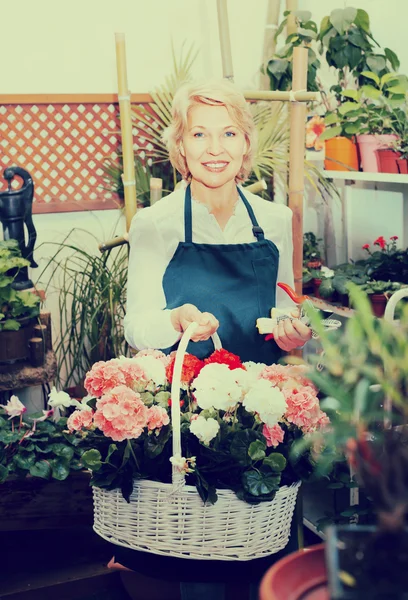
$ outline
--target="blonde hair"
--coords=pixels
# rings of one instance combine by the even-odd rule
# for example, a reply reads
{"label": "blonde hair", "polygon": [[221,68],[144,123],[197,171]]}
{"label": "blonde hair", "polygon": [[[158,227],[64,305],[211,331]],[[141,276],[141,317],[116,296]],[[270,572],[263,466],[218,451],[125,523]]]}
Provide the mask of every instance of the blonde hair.
{"label": "blonde hair", "polygon": [[238,182],[246,180],[252,169],[252,159],[254,154],[255,138],[255,125],[248,105],[242,93],[228,80],[209,81],[201,83],[185,83],[177,91],[174,97],[172,107],[172,123],[163,133],[163,139],[167,147],[171,163],[187,181],[192,177],[185,158],[181,153],[180,149],[184,131],[187,124],[188,111],[194,106],[200,104],[215,106],[225,106],[231,118],[244,135],[247,145],[247,150],[244,155],[241,168],[235,179]]}

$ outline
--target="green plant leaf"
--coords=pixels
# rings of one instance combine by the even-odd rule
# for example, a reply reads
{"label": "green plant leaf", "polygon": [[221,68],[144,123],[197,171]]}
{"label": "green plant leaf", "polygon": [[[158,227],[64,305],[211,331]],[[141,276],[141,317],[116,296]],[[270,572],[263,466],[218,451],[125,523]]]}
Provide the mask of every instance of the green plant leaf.
{"label": "green plant leaf", "polygon": [[366,11],[365,11],[361,9],[357,9],[357,13],[354,22],[356,26],[364,31],[368,34],[370,33],[370,25],[369,16]]}
{"label": "green plant leaf", "polygon": [[98,471],[100,468],[102,463],[102,459],[101,455],[99,451],[95,449],[91,449],[84,452],[81,457],[81,461],[84,467],[89,469],[93,471]]}
{"label": "green plant leaf", "polygon": [[50,446],[50,448],[55,455],[65,458],[68,462],[73,458],[74,452],[74,448],[71,446],[67,446],[66,444],[60,443],[55,443]]}
{"label": "green plant leaf", "polygon": [[250,457],[253,461],[258,461],[264,459],[265,456],[266,444],[260,440],[256,440],[249,445],[248,453]]}
{"label": "green plant leaf", "polygon": [[[363,71],[360,75],[365,77],[365,78],[373,80],[377,85],[378,86],[380,86],[380,78],[377,74],[370,71]],[[381,82],[382,84],[382,79]]]}
{"label": "green plant leaf", "polygon": [[272,59],[268,62],[267,69],[268,72],[278,79],[286,72],[289,66],[289,61],[284,59]]}
{"label": "green plant leaf", "polygon": [[377,100],[378,99],[382,96],[382,94],[381,90],[377,89],[373,86],[369,85],[363,85],[361,88],[361,92],[367,97],[371,99]]}
{"label": "green plant leaf", "polygon": [[249,448],[252,442],[259,440],[259,434],[252,430],[245,430],[235,433],[230,446],[230,451],[232,456],[239,464],[244,466],[248,466],[252,463],[252,459],[249,455]]}
{"label": "green plant leaf", "polygon": [[386,67],[386,61],[384,57],[385,56],[378,55],[374,55],[374,54],[367,57],[366,61],[372,72],[379,73],[385,69]]}
{"label": "green plant leaf", "polygon": [[401,84],[399,85],[398,85],[390,87],[387,88],[387,92],[391,94],[405,94],[407,90],[407,86]]}
{"label": "green plant leaf", "polygon": [[342,128],[339,124],[339,126],[330,127],[325,130],[319,137],[320,140],[323,141],[331,139],[340,136],[342,133]]}
{"label": "green plant leaf", "polygon": [[343,116],[351,112],[351,111],[355,111],[359,109],[360,105],[354,102],[344,102],[339,108],[339,113]]}
{"label": "green plant leaf", "polygon": [[62,457],[57,458],[59,459],[54,459],[51,461],[52,471],[52,477],[57,480],[62,481],[68,477],[70,473],[70,469],[68,460]]}
{"label": "green plant leaf", "polygon": [[343,9],[336,9],[332,11],[329,18],[331,23],[336,30],[340,35],[344,34],[357,17],[357,10],[352,7],[348,7]]}
{"label": "green plant leaf", "polygon": [[392,68],[396,71],[400,68],[400,62],[397,56],[391,49],[385,47],[384,52],[387,59],[391,64]]}
{"label": "green plant leaf", "polygon": [[7,331],[17,331],[20,329],[21,325],[19,322],[14,319],[8,319],[4,321],[3,321],[1,325],[2,330]]}
{"label": "green plant leaf", "polygon": [[357,101],[360,99],[360,95],[358,90],[354,90],[350,89],[349,90],[345,90],[341,92],[341,94],[343,97],[350,98],[356,101]]}
{"label": "green plant leaf", "polygon": [[12,432],[12,431],[5,429],[1,430],[0,431],[0,442],[1,442],[6,445],[11,444],[16,441],[19,440],[22,434],[21,434],[17,431]]}
{"label": "green plant leaf", "polygon": [[268,473],[264,473],[257,470],[251,470],[249,471],[245,471],[242,475],[242,483],[245,491],[254,496],[258,497],[264,495],[268,495],[278,490],[281,478],[280,475],[276,475],[269,472]]}
{"label": "green plant leaf", "polygon": [[286,459],[281,453],[275,452],[264,458],[263,465],[270,468],[275,472],[278,473],[284,470],[288,461]]}
{"label": "green plant leaf", "polygon": [[0,484],[5,482],[6,481],[9,474],[9,469],[5,466],[0,464]]}
{"label": "green plant leaf", "polygon": [[15,465],[20,469],[29,470],[31,466],[35,465],[36,459],[35,454],[33,453],[26,454],[25,452],[24,454],[19,454],[15,456],[13,460]]}
{"label": "green plant leaf", "polygon": [[34,477],[36,477],[48,480],[51,478],[52,473],[52,469],[50,463],[44,460],[36,462],[33,466],[30,467],[30,474]]}
{"label": "green plant leaf", "polygon": [[330,298],[333,294],[335,290],[333,286],[333,278],[326,278],[328,279],[323,279],[319,287],[319,294],[320,294],[322,298]]}

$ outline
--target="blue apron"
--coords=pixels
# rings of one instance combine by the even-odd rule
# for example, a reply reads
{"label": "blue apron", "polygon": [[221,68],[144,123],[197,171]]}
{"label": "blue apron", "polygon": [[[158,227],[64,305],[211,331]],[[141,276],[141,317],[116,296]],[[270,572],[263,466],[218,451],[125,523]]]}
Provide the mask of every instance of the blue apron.
{"label": "blue apron", "polygon": [[[252,208],[240,189],[238,191],[252,223],[252,230],[256,241],[250,243],[228,244],[204,244],[194,243],[192,237],[192,212],[191,185],[186,188],[184,212],[185,241],[179,243],[175,253],[166,270],[163,279],[163,287],[167,303],[166,308],[172,309],[187,303],[195,305],[200,311],[212,313],[219,321],[218,333],[224,348],[240,356],[243,361],[261,362],[271,364],[277,361],[282,353],[274,341],[266,341],[256,328],[256,320],[260,317],[270,317],[271,308],[275,306],[277,277],[279,260],[279,252],[275,244],[264,237],[264,233],[258,223]],[[214,348],[211,340],[189,343],[188,352],[201,358],[205,358],[213,352]],[[177,347],[164,350],[169,352]]]}

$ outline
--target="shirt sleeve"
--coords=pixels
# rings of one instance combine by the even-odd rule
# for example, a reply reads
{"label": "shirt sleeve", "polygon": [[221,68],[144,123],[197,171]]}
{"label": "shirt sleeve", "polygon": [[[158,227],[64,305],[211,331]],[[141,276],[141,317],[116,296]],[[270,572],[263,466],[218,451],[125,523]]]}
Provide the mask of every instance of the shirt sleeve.
{"label": "shirt sleeve", "polygon": [[125,337],[130,346],[139,350],[147,348],[153,348],[162,349],[170,347],[180,339],[181,334],[174,329],[171,320],[171,310],[166,310],[166,300],[162,284],[163,277],[169,262],[164,242],[150,213],[150,209],[143,209],[134,216],[129,233],[129,243],[130,247],[127,292],[127,308],[124,323],[124,329]]}
{"label": "shirt sleeve", "polygon": [[[285,283],[294,289],[293,255],[292,221],[292,210],[286,212],[285,226],[279,258],[279,262],[277,282]],[[279,308],[295,307],[295,304],[281,288],[277,287],[276,298],[276,307]]]}

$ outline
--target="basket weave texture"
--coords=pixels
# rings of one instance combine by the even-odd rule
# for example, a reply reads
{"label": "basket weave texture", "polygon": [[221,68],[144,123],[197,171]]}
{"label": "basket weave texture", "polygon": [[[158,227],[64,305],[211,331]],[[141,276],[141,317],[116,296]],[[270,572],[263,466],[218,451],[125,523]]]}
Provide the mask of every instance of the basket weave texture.
{"label": "basket weave texture", "polygon": [[[232,490],[217,490],[218,499],[215,505],[203,503],[195,487],[184,485],[184,477],[173,465],[172,484],[145,480],[135,480],[129,503],[125,501],[120,490],[107,490],[94,487],[94,531],[108,541],[132,549],[167,556],[191,559],[235,561],[246,561],[271,555],[283,549],[289,541],[290,527],[300,483],[280,487],[272,501],[250,504],[238,499]],[[180,415],[179,406],[181,372],[187,345],[197,325],[193,322],[184,333],[178,348],[174,369],[171,393],[172,400],[171,416],[173,431],[173,456],[180,456],[181,450]],[[222,347],[219,338],[215,333],[212,340],[216,349]]]}

